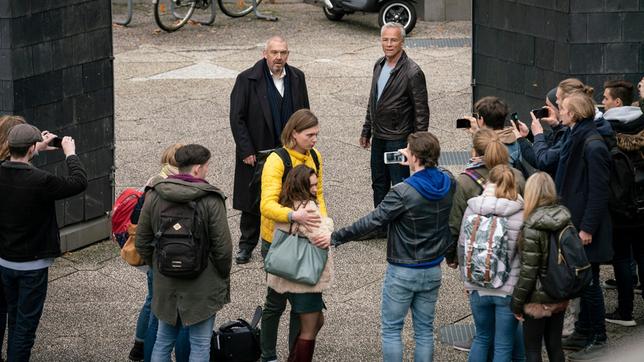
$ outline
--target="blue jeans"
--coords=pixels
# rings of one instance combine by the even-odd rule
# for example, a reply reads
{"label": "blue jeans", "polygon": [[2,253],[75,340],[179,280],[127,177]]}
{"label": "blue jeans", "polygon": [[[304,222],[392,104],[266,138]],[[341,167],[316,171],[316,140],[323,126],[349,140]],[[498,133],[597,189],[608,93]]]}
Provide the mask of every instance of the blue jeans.
{"label": "blue jeans", "polygon": [[138,316],[135,334],[135,341],[139,342],[143,342],[145,338],[149,323],[150,316],[151,312],[152,290],[152,270],[153,269],[149,268],[146,274],[147,284],[147,294],[143,305],[140,311]]}
{"label": "blue jeans", "polygon": [[399,149],[406,148],[407,144],[406,138],[402,140],[389,141],[378,139],[374,137],[371,142],[371,162],[370,160],[374,207],[377,207],[389,191],[391,186],[401,182],[410,175],[409,166],[402,166],[398,164],[392,164],[386,165],[384,162],[384,153],[396,151]]}
{"label": "blue jeans", "polygon": [[389,264],[387,268],[382,291],[381,318],[381,331],[383,358],[384,362],[400,362],[403,358],[403,346],[401,338],[401,333],[406,315],[411,308],[415,342],[414,362],[433,361],[433,325],[435,310],[435,306],[441,281],[442,272],[439,266],[426,269],[416,269],[397,266]]}
{"label": "blue jeans", "polygon": [[[189,362],[205,362],[210,361],[210,351],[215,315],[205,320],[196,324],[187,327],[189,331],[190,353]],[[171,362],[170,354],[181,329],[181,322],[179,319],[175,325],[171,325],[160,320],[157,334],[157,338],[152,353],[151,362]]]}
{"label": "blue jeans", "polygon": [[31,350],[35,341],[36,333],[43,310],[47,292],[48,274],[48,268],[30,271],[21,271],[0,267],[0,275],[7,303],[8,319],[8,344],[7,353],[8,361],[17,362],[26,362],[30,360]]}
{"label": "blue jeans", "polygon": [[480,296],[477,290],[470,293],[470,301],[472,313],[475,324],[476,332],[469,355],[469,362],[487,362],[489,349],[493,348],[494,354],[492,361],[506,362],[511,360],[517,327],[518,322],[514,316],[510,308],[511,296],[502,297],[494,296]]}

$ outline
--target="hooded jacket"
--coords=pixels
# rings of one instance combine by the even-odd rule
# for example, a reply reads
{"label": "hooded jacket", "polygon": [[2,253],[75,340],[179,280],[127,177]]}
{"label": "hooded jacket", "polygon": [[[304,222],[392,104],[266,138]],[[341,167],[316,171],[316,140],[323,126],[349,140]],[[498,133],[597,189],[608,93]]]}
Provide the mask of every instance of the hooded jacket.
{"label": "hooded jacket", "polygon": [[[495,289],[491,289],[478,286],[467,282],[465,276],[465,269],[462,262],[459,263],[459,267],[466,289],[471,291],[475,290],[488,295],[502,296],[511,295],[519,275],[519,258],[517,250],[517,242],[523,221],[523,208],[524,202],[520,194],[517,200],[511,200],[503,198],[498,198],[495,196],[496,185],[492,183],[488,183],[482,195],[470,199],[467,203],[468,205],[463,218],[465,220],[472,215],[494,215],[506,218],[508,222],[507,239],[508,237],[508,246],[507,253],[509,258],[510,270],[510,274],[508,279],[502,287]],[[465,237],[464,226],[465,222],[463,222],[458,242],[458,260],[463,261],[465,254]]]}
{"label": "hooded jacket", "polygon": [[513,292],[511,308],[515,314],[526,313],[534,317],[543,317],[565,309],[565,300],[556,300],[545,293],[539,279],[547,274],[550,235],[562,229],[571,223],[571,215],[566,207],[559,205],[537,207],[525,221],[522,230],[522,237],[519,243],[520,257],[521,262],[519,278]]}
{"label": "hooded jacket", "polygon": [[[139,254],[153,270],[154,290],[152,304],[152,310],[159,319],[174,326],[179,316],[184,326],[196,324],[211,317],[226,304],[230,302],[230,273],[232,262],[232,246],[230,232],[228,227],[225,197],[219,189],[207,183],[190,182],[178,179],[162,179],[152,184],[153,189],[147,192],[136,233],[136,247]],[[193,279],[180,279],[168,277],[157,271],[154,235],[160,226],[159,210],[157,205],[160,198],[171,202],[184,203],[196,200],[198,213],[208,228],[206,233],[210,238],[209,263],[199,276]]]}
{"label": "hooded jacket", "polygon": [[332,234],[333,244],[340,244],[366,234],[386,225],[388,229],[387,238],[387,261],[396,265],[414,267],[428,267],[440,264],[448,247],[450,237],[448,223],[449,214],[452,204],[452,199],[455,188],[455,183],[452,175],[447,171],[434,168],[428,168],[415,173],[405,181],[393,186],[377,208],[351,225],[343,228]]}

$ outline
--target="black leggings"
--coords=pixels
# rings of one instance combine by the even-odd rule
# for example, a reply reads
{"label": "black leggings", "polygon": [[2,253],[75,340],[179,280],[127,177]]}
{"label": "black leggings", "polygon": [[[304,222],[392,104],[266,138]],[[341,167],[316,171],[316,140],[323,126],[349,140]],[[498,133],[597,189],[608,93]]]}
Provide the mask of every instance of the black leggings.
{"label": "black leggings", "polygon": [[527,362],[541,362],[542,340],[544,340],[548,356],[550,362],[564,362],[565,358],[562,347],[561,340],[565,312],[563,311],[548,317],[539,319],[535,319],[527,315],[524,315],[525,319],[523,325],[523,331]]}

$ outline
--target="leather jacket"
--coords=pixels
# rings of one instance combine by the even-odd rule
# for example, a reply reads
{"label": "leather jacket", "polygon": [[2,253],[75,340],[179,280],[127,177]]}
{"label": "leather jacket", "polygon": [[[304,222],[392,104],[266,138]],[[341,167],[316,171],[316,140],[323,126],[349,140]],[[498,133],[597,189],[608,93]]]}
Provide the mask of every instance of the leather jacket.
{"label": "leather jacket", "polygon": [[332,234],[332,243],[337,245],[373,231],[386,225],[388,228],[387,261],[391,263],[412,265],[430,262],[445,255],[450,239],[450,233],[448,221],[456,183],[452,175],[448,173],[451,181],[450,191],[441,200],[429,200],[425,198],[409,184],[402,182],[392,187],[390,191],[376,209],[353,224],[337,231]]}
{"label": "leather jacket", "polygon": [[405,139],[409,134],[419,131],[428,131],[430,111],[429,110],[425,76],[420,67],[412,60],[403,51],[379,99],[377,99],[377,87],[380,74],[385,61],[385,57],[379,58],[374,67],[372,82],[366,116],[362,131],[361,136],[368,139],[372,136],[379,139],[388,140],[396,140]]}

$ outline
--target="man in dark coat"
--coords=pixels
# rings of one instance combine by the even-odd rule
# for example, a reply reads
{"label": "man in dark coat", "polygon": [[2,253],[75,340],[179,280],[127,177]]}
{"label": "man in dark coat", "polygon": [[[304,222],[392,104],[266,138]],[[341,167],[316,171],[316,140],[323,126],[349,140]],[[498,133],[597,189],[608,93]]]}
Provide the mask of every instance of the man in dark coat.
{"label": "man in dark coat", "polygon": [[252,67],[239,74],[231,94],[230,109],[230,118],[231,128],[236,145],[236,162],[234,182],[233,208],[241,211],[239,250],[236,259],[236,264],[243,264],[248,262],[259,239],[260,227],[260,215],[258,206],[259,190],[249,190],[249,184],[255,171],[259,151],[270,150],[281,146],[280,139],[281,132],[289,118],[296,110],[310,107],[304,73],[298,69],[287,64],[289,52],[287,43],[282,37],[274,36],[267,40],[262,59]]}
{"label": "man in dark coat", "polygon": [[[374,207],[378,206],[392,186],[409,177],[409,169],[398,164],[385,164],[383,154],[405,148],[408,135],[415,132],[428,130],[429,118],[429,110],[425,76],[420,67],[408,57],[403,49],[405,33],[404,28],[396,23],[386,23],[381,30],[381,42],[384,54],[375,64],[366,116],[359,142],[363,148],[371,148],[371,171]],[[363,238],[386,237],[381,231]]]}

